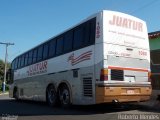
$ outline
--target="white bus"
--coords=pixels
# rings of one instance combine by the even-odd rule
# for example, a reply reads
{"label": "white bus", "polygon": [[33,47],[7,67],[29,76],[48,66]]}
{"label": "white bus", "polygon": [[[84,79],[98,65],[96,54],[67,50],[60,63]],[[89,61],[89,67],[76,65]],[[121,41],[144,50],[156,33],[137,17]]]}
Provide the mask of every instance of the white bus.
{"label": "white bus", "polygon": [[149,100],[151,94],[150,71],[150,57],[148,35],[146,24],[143,20],[120,12],[105,10],[91,16],[69,29],[22,54],[15,58],[12,63],[13,79],[14,79],[9,91],[10,97],[13,97],[17,99],[23,99],[41,101],[46,101],[49,105],[54,106],[59,102],[63,106],[68,106],[72,104],[82,105],[96,104],[114,102],[121,102],[144,101]]}

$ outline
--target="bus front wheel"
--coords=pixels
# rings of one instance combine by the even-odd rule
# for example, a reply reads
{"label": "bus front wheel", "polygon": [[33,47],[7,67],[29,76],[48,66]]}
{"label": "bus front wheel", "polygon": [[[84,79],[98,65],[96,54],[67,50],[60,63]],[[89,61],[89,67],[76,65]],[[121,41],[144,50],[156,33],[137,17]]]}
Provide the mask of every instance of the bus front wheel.
{"label": "bus front wheel", "polygon": [[17,100],[19,100],[19,94],[18,89],[19,88],[15,87],[13,93],[13,97]]}
{"label": "bus front wheel", "polygon": [[59,99],[61,103],[62,107],[67,108],[71,105],[70,98],[70,92],[68,86],[65,84],[64,84],[60,87],[59,92]]}

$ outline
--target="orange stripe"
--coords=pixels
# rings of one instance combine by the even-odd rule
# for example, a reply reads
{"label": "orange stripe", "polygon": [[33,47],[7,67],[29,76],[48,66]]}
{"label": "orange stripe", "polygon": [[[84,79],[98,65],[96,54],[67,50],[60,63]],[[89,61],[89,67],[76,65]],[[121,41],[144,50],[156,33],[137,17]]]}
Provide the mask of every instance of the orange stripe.
{"label": "orange stripe", "polygon": [[126,68],[120,67],[110,66],[107,68],[111,69],[124,70],[130,70],[135,71],[148,72],[148,70],[146,69],[133,68]]}

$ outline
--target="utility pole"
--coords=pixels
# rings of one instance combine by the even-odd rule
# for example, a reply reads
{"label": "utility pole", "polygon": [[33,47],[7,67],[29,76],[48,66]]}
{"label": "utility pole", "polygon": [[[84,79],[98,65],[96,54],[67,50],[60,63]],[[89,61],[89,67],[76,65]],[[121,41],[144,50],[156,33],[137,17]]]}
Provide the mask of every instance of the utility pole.
{"label": "utility pole", "polygon": [[14,45],[14,43],[6,43],[0,42],[0,44],[2,44],[6,46],[5,60],[5,64],[4,73],[4,79],[2,87],[3,88],[3,92],[5,92],[5,87],[6,79],[7,65],[8,54],[8,50],[7,50],[9,45]]}

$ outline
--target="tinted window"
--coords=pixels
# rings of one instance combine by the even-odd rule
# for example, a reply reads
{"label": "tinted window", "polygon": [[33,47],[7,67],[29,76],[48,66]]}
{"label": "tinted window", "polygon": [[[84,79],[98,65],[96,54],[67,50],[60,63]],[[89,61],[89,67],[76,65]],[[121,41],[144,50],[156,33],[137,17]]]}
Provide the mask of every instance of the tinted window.
{"label": "tinted window", "polygon": [[80,48],[82,46],[83,40],[83,26],[81,25],[75,29],[74,34],[74,49]]}
{"label": "tinted window", "polygon": [[33,62],[34,64],[37,60],[37,49],[34,49],[33,52]]}
{"label": "tinted window", "polygon": [[28,53],[26,53],[25,56],[25,66],[28,65]]}
{"label": "tinted window", "polygon": [[43,46],[39,46],[41,47],[38,47],[38,51],[37,60],[38,61],[42,60],[42,56]]}
{"label": "tinted window", "polygon": [[15,61],[14,68],[17,69],[18,63],[18,58],[16,58]]}
{"label": "tinted window", "polygon": [[83,44],[84,46],[89,45],[90,41],[90,22],[85,22],[87,23],[83,23],[85,24],[84,31],[84,35]]}
{"label": "tinted window", "polygon": [[29,53],[28,59],[28,63],[29,65],[32,64],[32,58],[33,52],[31,50]]}
{"label": "tinted window", "polygon": [[18,58],[16,58],[15,68],[17,69],[18,67]]}
{"label": "tinted window", "polygon": [[11,65],[12,70],[16,68],[14,68],[15,64],[15,61],[14,59]]}
{"label": "tinted window", "polygon": [[18,57],[18,68],[20,68],[21,62],[21,57],[22,56]]}
{"label": "tinted window", "polygon": [[46,59],[48,56],[48,47],[49,49],[48,44],[47,42],[45,45],[44,43],[43,54],[43,59]]}
{"label": "tinted window", "polygon": [[96,18],[92,18],[94,19],[90,20],[90,42],[91,44],[95,43],[95,36],[96,22]]}
{"label": "tinted window", "polygon": [[72,50],[73,36],[73,31],[68,31],[70,32],[65,33],[64,38],[64,51],[67,52]]}
{"label": "tinted window", "polygon": [[59,55],[63,53],[63,37],[57,39],[56,51],[56,55]]}
{"label": "tinted window", "polygon": [[25,56],[23,55],[22,54],[21,61],[21,67],[25,66],[24,65],[24,60]]}
{"label": "tinted window", "polygon": [[49,57],[51,57],[55,56],[55,52],[56,44],[56,40],[52,40],[51,42],[50,40],[49,47]]}

